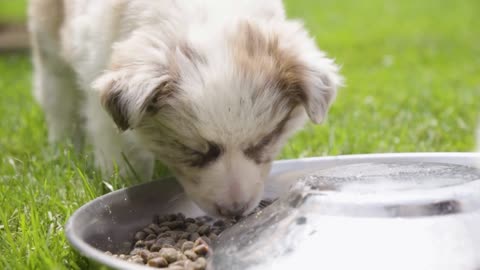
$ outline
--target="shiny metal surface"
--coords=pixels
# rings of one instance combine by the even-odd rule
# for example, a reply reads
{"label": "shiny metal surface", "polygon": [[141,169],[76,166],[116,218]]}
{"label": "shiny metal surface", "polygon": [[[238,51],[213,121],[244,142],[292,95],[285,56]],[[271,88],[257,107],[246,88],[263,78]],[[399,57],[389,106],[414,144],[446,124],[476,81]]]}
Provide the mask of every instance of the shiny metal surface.
{"label": "shiny metal surface", "polygon": [[391,162],[380,163],[375,162],[340,166],[315,172],[301,178],[288,193],[280,197],[274,204],[257,214],[242,221],[222,234],[218,241],[211,262],[211,269],[296,269],[301,264],[319,269],[476,269],[480,266],[480,170],[473,167],[444,163]]}
{"label": "shiny metal surface", "polygon": [[[336,266],[322,269],[352,269],[345,262],[360,263],[368,250],[367,255],[384,250],[392,249],[393,242],[395,247],[404,249],[404,260],[416,250],[430,249],[442,243],[452,226],[463,226],[461,231],[456,231],[457,241],[449,242],[449,249],[443,249],[442,253],[431,253],[439,258],[450,258],[452,268],[435,268],[439,269],[455,269],[455,259],[450,252],[450,248],[468,257],[476,241],[480,243],[478,235],[472,235],[470,231],[480,227],[474,201],[468,214],[456,213],[461,208],[448,201],[439,204],[439,209],[451,214],[442,216],[445,222],[431,222],[431,218],[387,218],[379,216],[355,217],[327,214],[323,214],[323,218],[316,219],[318,223],[307,225],[318,229],[324,237],[324,243],[308,242],[301,244],[305,248],[313,248],[318,255],[325,254],[319,260],[325,266],[338,260]],[[133,232],[151,221],[153,214],[183,212],[188,216],[195,216],[204,214],[183,193],[179,185],[172,179],[164,179],[107,194],[83,206],[74,213],[66,225],[66,232],[69,242],[84,255],[96,261],[117,269],[149,269],[145,267],[132,264],[105,255],[104,251],[120,252],[128,250],[127,243],[133,236]],[[312,158],[281,161],[275,162],[265,192],[265,198],[275,198],[285,193],[298,178],[310,172],[349,164],[377,162],[436,162],[466,165],[473,165],[480,159],[480,155],[472,153],[418,153],[416,154],[383,154]],[[380,262],[390,260],[399,260],[398,267],[403,266],[402,257],[385,255],[384,259],[370,266],[374,268],[386,265]],[[258,265],[256,269],[288,269],[275,265]],[[269,241],[264,241],[266,245],[279,246],[272,233]],[[228,268],[221,268],[219,262],[217,269],[248,269],[236,267],[242,264],[230,264]],[[218,247],[214,253],[219,256],[229,249]],[[426,246],[427,240],[415,246],[415,240],[429,239],[434,241]],[[464,261],[465,269],[473,265],[473,261]],[[232,228],[228,233],[233,234],[235,229],[240,229],[242,225]],[[288,262],[277,260],[281,265],[288,266]],[[331,255],[340,249],[345,251],[341,254]],[[377,234],[376,241],[371,240],[372,233]],[[261,213],[266,214],[273,208],[269,207]],[[302,223],[302,218],[289,221]],[[432,269],[417,265],[417,269]],[[429,216],[437,216],[436,209]],[[426,197],[419,193],[419,200]],[[406,210],[394,210],[399,213]],[[261,248],[252,254],[261,252]],[[389,269],[400,269],[391,266]],[[303,262],[309,262],[304,257]],[[480,253],[477,249],[475,254]]]}

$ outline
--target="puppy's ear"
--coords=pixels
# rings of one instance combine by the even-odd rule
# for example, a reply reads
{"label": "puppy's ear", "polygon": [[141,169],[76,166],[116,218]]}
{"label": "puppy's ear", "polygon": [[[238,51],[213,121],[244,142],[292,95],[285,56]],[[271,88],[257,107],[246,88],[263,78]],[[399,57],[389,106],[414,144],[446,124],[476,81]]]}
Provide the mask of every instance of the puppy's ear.
{"label": "puppy's ear", "polygon": [[99,92],[100,100],[102,104],[120,130],[134,129],[146,115],[153,114],[169,102],[176,91],[180,75],[181,64],[188,66],[187,62],[199,61],[194,57],[198,55],[185,42],[177,41],[177,45],[165,43],[163,39],[158,38],[158,29],[151,29],[147,28],[136,32],[127,40],[114,45],[109,69],[96,79],[92,85],[93,89]]}
{"label": "puppy's ear", "polygon": [[338,73],[338,69],[332,60],[326,58],[318,51],[313,51],[304,56],[293,57],[292,55],[282,54],[284,58],[277,60],[281,63],[278,66],[280,70],[280,84],[288,97],[303,104],[308,115],[312,122],[317,123],[321,123],[325,118],[331,104],[336,96],[337,90],[341,84],[342,80]]}
{"label": "puppy's ear", "polygon": [[279,40],[279,52],[277,60],[280,71],[280,77],[285,88],[290,96],[298,99],[303,104],[308,115],[312,122],[317,123],[321,123],[325,118],[331,104],[335,98],[339,87],[343,85],[343,80],[339,72],[339,67],[318,48],[315,41],[308,34],[304,29],[302,24],[298,22],[288,22],[277,33]]}
{"label": "puppy's ear", "polygon": [[157,74],[157,77],[149,77],[144,73],[138,73],[138,71],[132,71],[121,70],[117,71],[108,71],[97,79],[93,84],[94,89],[100,92],[100,99],[101,103],[121,131],[135,128],[141,120],[147,114],[157,112],[160,108],[172,94],[173,90],[172,82],[170,76],[166,74]]}

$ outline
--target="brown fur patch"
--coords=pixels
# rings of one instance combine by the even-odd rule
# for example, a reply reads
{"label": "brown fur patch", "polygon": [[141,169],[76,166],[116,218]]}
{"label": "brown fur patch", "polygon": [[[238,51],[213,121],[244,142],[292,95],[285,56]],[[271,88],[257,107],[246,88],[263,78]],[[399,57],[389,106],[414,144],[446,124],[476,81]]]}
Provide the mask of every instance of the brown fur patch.
{"label": "brown fur patch", "polygon": [[307,101],[307,97],[305,85],[307,70],[306,66],[301,63],[296,55],[292,52],[284,50],[279,46],[279,37],[274,33],[264,33],[252,23],[245,22],[240,25],[235,37],[232,37],[231,44],[233,51],[233,56],[241,75],[247,80],[262,73],[266,79],[264,85],[254,91],[252,98],[253,102],[266,91],[280,91],[280,98],[272,101],[273,111],[279,112],[285,110],[284,106],[288,106],[289,114],[277,124],[273,131],[266,135],[256,144],[251,146],[244,151],[246,156],[258,163],[270,162],[264,158],[264,152],[267,146],[281,135],[287,122],[290,118],[291,112],[300,104],[305,104]]}
{"label": "brown fur patch", "polygon": [[168,81],[158,86],[147,99],[143,105],[141,109],[145,111],[150,114],[153,114],[159,111],[161,107],[166,104],[168,99],[172,97],[176,90],[175,83],[172,79],[172,81]]}
{"label": "brown fur patch", "polygon": [[113,120],[120,130],[124,131],[130,128],[130,125],[128,119],[128,114],[125,108],[125,103],[123,100],[121,91],[114,91],[112,88],[114,83],[112,83],[110,89],[104,92],[101,96],[101,102],[104,107],[109,113]]}
{"label": "brown fur patch", "polygon": [[236,36],[232,38],[231,43],[233,47],[233,55],[241,74],[247,78],[253,74],[263,74],[267,78],[267,82],[263,89],[257,89],[252,99],[256,99],[264,91],[273,87],[279,90],[283,99],[274,101],[273,106],[281,106],[286,103],[292,108],[307,101],[306,89],[304,84],[306,75],[308,71],[306,67],[299,61],[294,53],[284,50],[279,47],[279,40],[277,35],[273,33],[263,33],[255,25],[245,22],[240,25]]}
{"label": "brown fur patch", "polygon": [[[101,97],[101,102],[104,107],[109,113],[117,126],[118,126],[120,130],[124,131],[132,127],[129,121],[129,113],[127,105],[128,103],[128,97],[124,97],[122,90],[116,89],[115,82],[111,82],[108,90],[104,91]],[[141,106],[137,108],[140,112],[140,114],[146,113],[150,114],[154,114],[160,110],[160,108],[166,104],[166,100],[172,96],[175,90],[173,83],[168,81],[160,85],[147,97],[146,97]]]}

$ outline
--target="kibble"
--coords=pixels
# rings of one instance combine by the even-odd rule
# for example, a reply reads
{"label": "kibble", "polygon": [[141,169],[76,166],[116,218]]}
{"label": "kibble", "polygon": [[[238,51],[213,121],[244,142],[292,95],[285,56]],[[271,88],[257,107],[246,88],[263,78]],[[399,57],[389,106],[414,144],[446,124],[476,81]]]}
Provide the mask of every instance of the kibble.
{"label": "kibble", "polygon": [[200,258],[197,259],[194,263],[194,269],[197,270],[201,270],[206,268],[207,264],[207,262],[205,258],[200,257]]}
{"label": "kibble", "polygon": [[146,241],[156,239],[157,238],[156,234],[149,234],[145,239]]}
{"label": "kibble", "polygon": [[225,221],[223,220],[220,220],[216,221],[214,224],[213,222],[213,226],[220,227],[225,227]]}
{"label": "kibble", "polygon": [[186,228],[186,232],[191,233],[193,233],[197,231],[199,227],[194,223],[191,224],[187,226],[189,227]]}
{"label": "kibble", "polygon": [[188,260],[188,257],[183,253],[179,251],[177,253],[177,260]]}
{"label": "kibble", "polygon": [[138,255],[135,255],[126,260],[128,261],[139,264],[144,264],[144,261],[142,257]]}
{"label": "kibble", "polygon": [[162,244],[158,244],[156,243],[152,245],[150,249],[151,251],[156,252],[160,250],[161,248],[162,250]]}
{"label": "kibble", "polygon": [[185,241],[181,248],[182,251],[187,251],[185,250],[193,249],[194,245],[194,242],[190,241],[186,241],[186,243]]}
{"label": "kibble", "polygon": [[168,266],[169,265],[168,261],[164,258],[162,257],[157,257],[150,259],[147,264],[152,267],[163,268]]}
{"label": "kibble", "polygon": [[162,248],[159,253],[160,253],[160,256],[164,257],[169,263],[173,263],[173,262],[177,261],[177,250],[173,248]]}
{"label": "kibble", "polygon": [[162,233],[166,232],[170,230],[169,227],[165,226],[163,226],[159,228],[159,232],[157,233]]}
{"label": "kibble", "polygon": [[158,252],[147,252],[149,251],[145,252],[146,255],[147,253],[146,260],[148,261],[154,258],[161,257],[160,253]]}
{"label": "kibble", "polygon": [[175,249],[176,248],[180,250],[182,246],[187,240],[185,239],[179,239],[175,245]]}
{"label": "kibble", "polygon": [[147,237],[147,233],[143,232],[144,231],[140,231],[136,233],[134,237],[134,239],[138,241],[139,240],[143,240]]}
{"label": "kibble", "polygon": [[[124,254],[113,254],[107,251],[106,254],[120,259],[139,264],[142,264],[157,268],[162,268],[170,270],[205,270],[207,266],[206,258],[212,253],[211,244],[216,241],[218,237],[223,231],[236,223],[240,219],[215,220],[211,217],[207,216],[198,217],[194,218],[188,217],[181,213],[176,214],[160,215],[155,215],[152,220],[152,223],[135,233],[133,237],[134,241],[131,250],[128,255]],[[260,210],[269,205],[271,201],[262,201],[254,212]]]}
{"label": "kibble", "polygon": [[147,227],[152,230],[157,234],[161,232],[159,232],[160,228],[159,225],[158,225],[154,223],[151,224]]}
{"label": "kibble", "polygon": [[145,241],[144,243],[146,248],[149,249],[150,249],[152,245],[157,241],[155,240],[148,240],[150,241]]}
{"label": "kibble", "polygon": [[186,232],[184,232],[179,235],[179,239],[183,239],[185,240],[189,239],[190,235],[190,233]]}
{"label": "kibble", "polygon": [[190,240],[192,241],[196,241],[200,236],[201,235],[197,232],[195,232],[190,235]]}
{"label": "kibble", "polygon": [[172,246],[174,246],[176,243],[174,239],[175,238],[169,237],[165,237],[167,238],[162,238],[158,239],[156,243],[160,244],[161,246],[162,244],[162,247],[167,245]]}
{"label": "kibble", "polygon": [[158,235],[157,237],[158,239],[162,238],[173,237],[174,234],[173,231],[167,231],[165,232],[164,232]]}
{"label": "kibble", "polygon": [[195,219],[193,218],[186,218],[185,221],[187,223],[195,223]]}
{"label": "kibble", "polygon": [[149,228],[145,228],[143,231],[148,234],[150,235],[151,234],[155,234],[155,232],[151,229]]}
{"label": "kibble", "polygon": [[137,248],[142,248],[146,246],[146,245],[145,241],[141,240],[139,240],[135,243],[134,247]]}
{"label": "kibble", "polygon": [[146,250],[142,248],[134,248],[130,253],[130,255],[135,255],[140,254]]}
{"label": "kibble", "polygon": [[198,258],[198,255],[192,250],[188,250],[184,251],[184,254],[189,260],[194,261]]}
{"label": "kibble", "polygon": [[202,244],[203,245],[201,245],[194,247],[193,251],[197,254],[201,256],[203,256],[207,255],[209,250],[207,246]]}
{"label": "kibble", "polygon": [[197,231],[200,235],[206,235],[210,233],[210,226],[207,224],[203,224],[205,225],[200,226]]}

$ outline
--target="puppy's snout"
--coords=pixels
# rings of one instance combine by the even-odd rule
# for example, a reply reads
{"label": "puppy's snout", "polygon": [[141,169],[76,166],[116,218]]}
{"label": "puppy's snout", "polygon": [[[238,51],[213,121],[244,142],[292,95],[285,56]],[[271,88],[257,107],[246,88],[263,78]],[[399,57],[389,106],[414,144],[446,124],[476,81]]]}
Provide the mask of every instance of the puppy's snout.
{"label": "puppy's snout", "polygon": [[227,205],[222,205],[216,204],[216,209],[219,215],[229,217],[238,217],[243,215],[247,209],[248,208],[248,204],[247,204],[235,202],[234,203]]}

